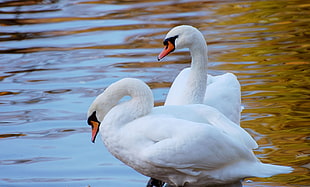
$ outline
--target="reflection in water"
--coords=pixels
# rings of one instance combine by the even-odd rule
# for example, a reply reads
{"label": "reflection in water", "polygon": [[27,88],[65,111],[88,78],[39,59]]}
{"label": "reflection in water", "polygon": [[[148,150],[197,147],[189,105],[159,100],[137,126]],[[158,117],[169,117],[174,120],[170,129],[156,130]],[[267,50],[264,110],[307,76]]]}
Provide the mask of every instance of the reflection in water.
{"label": "reflection in water", "polygon": [[94,145],[90,143],[89,130],[85,122],[87,108],[94,97],[110,84],[121,78],[134,77],[144,80],[151,86],[157,105],[163,104],[169,87],[180,70],[189,65],[190,58],[187,51],[178,51],[162,62],[157,62],[156,58],[162,47],[162,40],[167,31],[174,26],[181,24],[189,24],[199,28],[205,34],[210,50],[209,54],[210,58],[209,69],[211,74],[218,74],[229,71],[236,74],[242,84],[242,100],[245,107],[241,124],[254,136],[261,147],[255,151],[262,162],[293,166],[296,171],[287,175],[280,175],[265,179],[255,178],[243,183],[244,186],[289,186],[308,185],[309,177],[309,86],[310,79],[309,44],[309,5],[304,1],[295,0],[259,1],[173,1],[101,1],[79,0],[68,1],[48,0],[27,0],[23,1],[7,0],[0,2],[1,25],[0,38],[0,105],[1,109],[0,122],[0,147],[2,151],[0,155],[0,186],[61,186],[65,185],[80,186],[144,186],[147,179],[128,168],[115,159],[99,144]]}

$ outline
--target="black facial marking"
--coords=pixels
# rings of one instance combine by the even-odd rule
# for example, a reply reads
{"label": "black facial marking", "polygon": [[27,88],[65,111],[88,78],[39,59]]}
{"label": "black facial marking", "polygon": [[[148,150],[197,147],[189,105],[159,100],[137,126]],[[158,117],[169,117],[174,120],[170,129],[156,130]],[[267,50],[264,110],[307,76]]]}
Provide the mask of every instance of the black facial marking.
{"label": "black facial marking", "polygon": [[163,187],[165,183],[161,181],[154,178],[150,178],[150,179],[147,184],[147,187]]}
{"label": "black facial marking", "polygon": [[168,41],[170,41],[175,47],[175,41],[177,37],[178,39],[178,35],[175,35],[177,36],[166,38],[163,42],[163,43],[166,47],[168,45]]}
{"label": "black facial marking", "polygon": [[92,121],[98,122],[100,125],[100,123],[97,118],[96,113],[96,111],[95,111],[89,116],[87,121],[88,125],[92,126]]}

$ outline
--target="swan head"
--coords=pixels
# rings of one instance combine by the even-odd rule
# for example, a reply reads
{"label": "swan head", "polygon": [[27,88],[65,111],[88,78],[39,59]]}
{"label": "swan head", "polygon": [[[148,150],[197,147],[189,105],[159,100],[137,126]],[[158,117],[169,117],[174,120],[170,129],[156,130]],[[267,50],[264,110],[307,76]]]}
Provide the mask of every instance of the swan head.
{"label": "swan head", "polygon": [[[94,144],[95,142],[95,140],[99,131],[99,127],[104,118],[109,111],[115,104],[111,103],[111,100],[108,100],[109,96],[106,92],[108,88],[105,91],[98,96],[96,98],[90,106],[88,110],[87,118],[87,122],[90,127],[91,125],[92,131],[92,133],[91,140]],[[106,107],[109,106],[111,107]]]}
{"label": "swan head", "polygon": [[180,25],[182,26],[177,26],[171,29],[167,34],[163,42],[164,46],[165,46],[163,50],[159,55],[158,57],[158,61],[160,60],[172,52],[176,49],[180,49],[187,48],[192,49],[194,45],[196,45],[202,42],[205,44],[206,43],[204,37],[200,31],[196,28],[188,25]]}

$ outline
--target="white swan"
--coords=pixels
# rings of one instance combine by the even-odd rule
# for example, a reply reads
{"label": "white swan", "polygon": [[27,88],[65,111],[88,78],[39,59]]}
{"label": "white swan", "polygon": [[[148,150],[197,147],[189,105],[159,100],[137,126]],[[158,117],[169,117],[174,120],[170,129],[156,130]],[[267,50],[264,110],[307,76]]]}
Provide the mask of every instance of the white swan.
{"label": "white swan", "polygon": [[164,41],[165,47],[158,57],[158,60],[160,60],[176,49],[189,48],[192,59],[191,66],[190,68],[186,68],[181,71],[174,81],[170,89],[165,102],[165,105],[203,104],[202,103],[216,108],[231,120],[237,124],[240,124],[241,100],[241,94],[239,82],[234,74],[228,73],[218,76],[207,75],[207,64],[208,58],[207,51],[208,53],[206,42],[201,32],[197,29],[191,26],[185,25],[175,27],[168,32]]}
{"label": "white swan", "polygon": [[[111,85],[101,94],[97,97],[91,105],[88,111],[88,124],[92,126],[92,141],[94,142],[99,129],[103,141],[110,153],[123,162],[137,171],[145,175],[165,182],[174,186],[197,186],[213,184],[223,184],[238,181],[246,177],[254,176],[261,177],[268,177],[275,174],[286,173],[291,171],[291,167],[277,166],[261,163],[255,156],[250,148],[257,144],[239,125],[230,125],[231,121],[218,111],[212,107],[202,104],[175,106],[169,106],[153,107],[153,96],[149,87],[143,82],[137,79],[125,78]],[[119,102],[125,96],[131,96],[130,100]]]}

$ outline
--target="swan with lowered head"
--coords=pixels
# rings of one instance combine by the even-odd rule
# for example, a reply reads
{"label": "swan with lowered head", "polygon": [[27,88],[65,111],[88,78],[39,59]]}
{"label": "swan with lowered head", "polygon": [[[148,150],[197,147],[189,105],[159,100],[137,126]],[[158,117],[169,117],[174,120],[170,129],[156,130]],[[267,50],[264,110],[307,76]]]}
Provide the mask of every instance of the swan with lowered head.
{"label": "swan with lowered head", "polygon": [[207,74],[208,51],[206,42],[201,32],[197,29],[191,26],[186,25],[182,25],[173,28],[168,32],[163,43],[164,43],[165,47],[158,57],[158,61],[177,49],[188,48],[190,52],[192,59],[190,68],[186,68],[181,71],[174,81],[168,93],[165,105],[204,104],[205,104],[216,108],[231,120],[237,124],[240,124],[241,98],[240,84],[235,75],[231,73],[227,73],[219,76],[212,76]]}
{"label": "swan with lowered head", "polygon": [[[92,141],[94,142],[98,131],[106,147],[115,157],[142,174],[167,183],[173,186],[196,186],[231,183],[238,181],[246,177],[268,177],[275,174],[288,173],[291,171],[291,167],[278,166],[261,163],[255,156],[250,148],[256,145],[255,141],[239,125],[231,125],[232,122],[216,109],[207,105],[199,104],[175,106],[168,106],[154,107],[154,102],[152,93],[149,87],[143,82],[137,79],[130,78],[126,78],[112,84],[101,94],[95,99],[89,108],[88,113],[88,123],[92,128]],[[130,96],[129,100],[121,102],[119,101],[125,96]]]}

